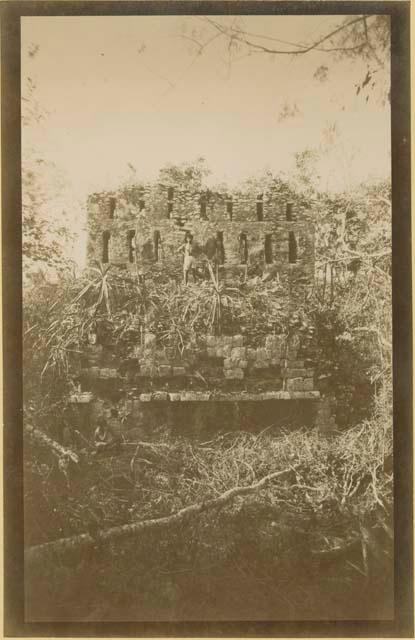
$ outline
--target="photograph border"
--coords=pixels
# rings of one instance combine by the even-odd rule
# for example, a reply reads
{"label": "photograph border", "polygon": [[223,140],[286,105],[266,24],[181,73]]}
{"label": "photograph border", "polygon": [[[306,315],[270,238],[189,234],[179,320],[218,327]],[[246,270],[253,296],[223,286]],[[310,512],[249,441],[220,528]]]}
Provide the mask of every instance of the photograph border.
{"label": "photograph border", "polygon": [[[229,1],[225,2],[129,1],[12,1],[0,3],[1,32],[2,156],[2,287],[4,391],[3,398],[4,564],[4,636],[9,637],[318,637],[414,637],[413,614],[413,518],[412,337],[411,220],[410,105],[410,2],[341,2]],[[395,618],[389,621],[372,620],[216,622],[81,622],[25,623],[24,618],[24,591],[23,450],[22,319],[22,259],[21,132],[21,83],[20,18],[26,16],[233,15],[340,15],[366,14],[390,14],[391,20],[392,213],[393,389],[394,433],[394,577]]]}

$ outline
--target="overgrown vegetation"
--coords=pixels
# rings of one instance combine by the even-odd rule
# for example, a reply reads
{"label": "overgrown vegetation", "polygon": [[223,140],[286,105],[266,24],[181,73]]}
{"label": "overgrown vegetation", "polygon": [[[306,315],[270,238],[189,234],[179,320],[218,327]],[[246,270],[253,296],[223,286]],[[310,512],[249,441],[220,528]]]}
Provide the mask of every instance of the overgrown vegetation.
{"label": "overgrown vegetation", "polygon": [[[232,287],[218,280],[214,261],[205,263],[203,279],[184,287],[173,273],[160,270],[145,274],[126,274],[99,264],[76,279],[68,269],[54,285],[43,278],[25,290],[24,343],[25,421],[56,438],[65,419],[65,400],[76,384],[78,365],[90,333],[99,327],[103,342],[127,359],[146,331],[155,334],[160,345],[182,356],[204,333],[242,333],[252,345],[269,332],[288,334],[294,329],[314,352],[319,388],[336,399],[338,431],[327,437],[313,430],[226,434],[227,424],[218,425],[218,436],[209,442],[173,438],[162,428],[135,445],[124,444],[116,456],[95,458],[86,439],[78,446],[79,464],[73,463],[27,436],[25,459],[26,544],[28,548],[87,533],[88,550],[47,557],[42,577],[35,566],[28,588],[30,612],[33,616],[109,619],[198,618],[235,616],[242,600],[248,617],[322,618],[327,610],[336,616],[386,615],[391,605],[392,557],[392,508],[391,291],[390,190],[387,184],[374,184],[353,193],[335,196],[312,192],[312,173],[305,182],[309,199],[316,199],[317,270],[314,289],[291,311],[281,302],[284,285],[254,273]],[[191,505],[205,505],[237,487],[248,487],[279,470],[285,473],[246,495],[237,495],[220,507],[213,507],[176,520],[173,516]],[[101,532],[162,518],[168,521],[140,533],[100,543]],[[107,588],[117,583],[116,599]],[[363,595],[368,591],[374,597],[371,605]]]}
{"label": "overgrown vegetation", "polygon": [[[92,463],[85,451],[79,469],[72,469],[67,483],[40,460],[30,473],[42,474],[42,484],[30,482],[32,490],[26,501],[26,518],[30,533],[29,546],[88,531],[96,542],[92,549],[75,551],[75,556],[58,555],[40,581],[36,563],[28,569],[34,580],[30,606],[40,615],[49,616],[58,610],[67,615],[75,602],[81,617],[94,611],[98,619],[155,619],[170,615],[179,619],[182,612],[194,619],[201,610],[199,576],[206,576],[225,599],[214,598],[211,607],[220,618],[236,610],[225,593],[231,587],[247,603],[249,614],[260,617],[264,607],[278,614],[289,604],[288,615],[299,618],[323,616],[329,592],[336,580],[335,592],[350,599],[335,606],[339,615],[358,613],[363,604],[353,591],[359,583],[382,594],[391,578],[392,554],[392,520],[391,431],[369,421],[330,440],[315,431],[300,431],[274,436],[268,432],[258,436],[242,433],[224,434],[205,444],[159,437],[156,442],[142,442],[123,449],[122,455]],[[156,527],[156,518],[168,518],[189,505],[208,503],[236,487],[252,486],[263,477],[279,471],[287,472],[261,489],[180,521]],[[138,534],[100,544],[100,530],[150,519],[155,524]],[[65,576],[64,594],[52,587]],[[108,594],[108,585],[118,584],[115,599]],[[369,611],[376,615],[376,608],[382,605],[374,600]],[[87,566],[89,578],[83,585]],[[321,601],[318,585],[326,600]],[[48,516],[48,530],[43,525]],[[35,593],[42,594],[42,603]]]}

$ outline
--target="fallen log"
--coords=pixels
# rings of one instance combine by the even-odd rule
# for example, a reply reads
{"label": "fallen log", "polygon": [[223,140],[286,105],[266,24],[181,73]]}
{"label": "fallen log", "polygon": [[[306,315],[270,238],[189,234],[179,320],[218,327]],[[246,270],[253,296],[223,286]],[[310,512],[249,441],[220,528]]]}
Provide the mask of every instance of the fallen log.
{"label": "fallen log", "polygon": [[79,464],[79,458],[77,454],[68,448],[64,447],[41,431],[31,425],[26,424],[24,428],[25,432],[32,437],[39,443],[49,447],[53,452],[61,458],[71,459],[74,463]]}
{"label": "fallen log", "polygon": [[73,552],[117,539],[133,536],[143,531],[168,527],[179,522],[213,508],[223,507],[237,497],[250,494],[263,488],[270,482],[275,479],[292,472],[293,467],[269,474],[253,484],[247,486],[235,487],[226,491],[218,497],[188,506],[171,515],[159,518],[140,521],[128,524],[120,525],[97,531],[93,537],[89,532],[30,547],[25,552],[25,558],[26,566],[37,562],[44,561],[48,555],[61,556]]}

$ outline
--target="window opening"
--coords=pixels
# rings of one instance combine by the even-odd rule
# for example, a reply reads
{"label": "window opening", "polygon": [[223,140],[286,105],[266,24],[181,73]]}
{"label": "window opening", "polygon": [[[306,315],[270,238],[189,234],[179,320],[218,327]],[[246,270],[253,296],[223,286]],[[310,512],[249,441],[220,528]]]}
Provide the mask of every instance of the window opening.
{"label": "window opening", "polygon": [[293,219],[293,203],[287,203],[286,206],[286,220],[288,221],[292,221]]}
{"label": "window opening", "polygon": [[248,246],[247,237],[245,233],[241,233],[239,239],[239,247],[240,263],[243,264],[247,264],[248,260]]}
{"label": "window opening", "polygon": [[110,197],[109,200],[109,216],[112,220],[114,217],[116,206],[116,198],[114,197]]}
{"label": "window opening", "polygon": [[289,263],[295,263],[297,260],[297,243],[294,232],[290,231],[289,234],[289,241],[288,239],[289,245]]}
{"label": "window opening", "polygon": [[256,209],[257,220],[262,222],[263,218],[263,194],[261,194],[257,196]]}
{"label": "window opening", "polygon": [[135,247],[135,231],[130,229],[127,233],[128,258],[129,263],[134,263]]}
{"label": "window opening", "polygon": [[230,220],[232,221],[233,215],[233,203],[232,198],[228,198],[226,202],[226,211]]}
{"label": "window opening", "polygon": [[216,250],[218,263],[222,265],[225,261],[225,254],[223,240],[223,233],[222,231],[218,231],[216,237]]}
{"label": "window opening", "polygon": [[108,231],[104,231],[102,236],[103,240],[102,257],[102,262],[104,263],[108,263],[109,261],[109,250],[110,236],[110,232]]}
{"label": "window opening", "polygon": [[266,264],[271,264],[273,261],[272,240],[272,236],[268,233],[265,237],[264,250],[265,248],[265,260]]}
{"label": "window opening", "polygon": [[156,262],[160,261],[161,255],[161,240],[160,233],[157,229],[155,232],[154,230],[154,254]]}
{"label": "window opening", "polygon": [[168,198],[167,208],[168,218],[170,218],[173,211],[173,209],[174,187],[169,187],[167,193],[167,200]]}
{"label": "window opening", "polygon": [[207,199],[205,194],[203,194],[200,199],[200,214],[203,219],[206,219],[207,217]]}

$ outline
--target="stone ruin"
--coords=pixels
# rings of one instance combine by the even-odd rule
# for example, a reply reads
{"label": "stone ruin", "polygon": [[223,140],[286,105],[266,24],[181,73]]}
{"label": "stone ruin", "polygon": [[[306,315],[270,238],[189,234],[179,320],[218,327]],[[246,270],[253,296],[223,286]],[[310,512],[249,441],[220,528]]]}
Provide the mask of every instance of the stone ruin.
{"label": "stone ruin", "polygon": [[[156,430],[162,425],[182,435],[205,435],[218,429],[258,431],[276,426],[318,426],[326,430],[334,425],[329,403],[316,388],[312,356],[295,333],[289,336],[270,334],[264,336],[261,344],[250,344],[242,334],[199,336],[198,345],[179,356],[160,347],[156,335],[146,332],[134,349],[127,366],[109,344],[90,344],[83,355],[80,379],[83,392],[72,396],[85,430],[91,430],[97,417],[104,414],[115,429],[134,435]],[[92,265],[96,261],[136,273],[138,277],[155,268],[181,276],[183,254],[179,251],[187,235],[191,235],[195,258],[195,273],[206,258],[215,258],[219,280],[241,283],[250,275],[278,281],[283,292],[281,303],[293,313],[314,282],[314,231],[311,208],[293,193],[274,183],[261,193],[245,192],[192,192],[177,185],[156,183],[137,185],[114,192],[91,195],[88,201],[88,262]]]}

